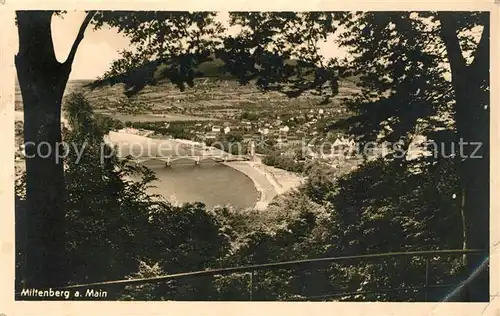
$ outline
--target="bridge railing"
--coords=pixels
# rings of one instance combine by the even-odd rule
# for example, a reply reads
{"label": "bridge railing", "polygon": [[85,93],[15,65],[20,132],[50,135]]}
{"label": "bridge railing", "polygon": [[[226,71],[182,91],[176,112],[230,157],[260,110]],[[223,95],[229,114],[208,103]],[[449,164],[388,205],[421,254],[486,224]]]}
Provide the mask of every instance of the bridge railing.
{"label": "bridge railing", "polygon": [[463,250],[445,250],[423,251],[398,252],[322,258],[289,261],[233,267],[179,273],[148,278],[118,280],[74,285],[63,287],[62,290],[71,290],[91,288],[112,289],[123,288],[127,286],[135,286],[177,280],[188,279],[211,276],[215,276],[237,274],[248,274],[248,300],[253,301],[256,282],[255,276],[258,271],[301,268],[305,266],[310,267],[332,263],[352,262],[354,260],[358,262],[367,262],[379,259],[396,258],[412,258],[419,257],[425,259],[425,271],[421,272],[425,274],[425,281],[423,285],[383,289],[384,288],[368,291],[349,291],[343,290],[338,292],[315,296],[301,297],[293,300],[307,300],[311,301],[320,300],[331,300],[337,297],[347,297],[370,294],[405,291],[424,291],[424,301],[427,301],[427,297],[428,291],[435,289],[452,289],[459,284],[434,284],[430,283],[430,259],[433,257],[450,257],[464,255],[479,255],[483,254],[487,256],[484,251],[475,249]]}

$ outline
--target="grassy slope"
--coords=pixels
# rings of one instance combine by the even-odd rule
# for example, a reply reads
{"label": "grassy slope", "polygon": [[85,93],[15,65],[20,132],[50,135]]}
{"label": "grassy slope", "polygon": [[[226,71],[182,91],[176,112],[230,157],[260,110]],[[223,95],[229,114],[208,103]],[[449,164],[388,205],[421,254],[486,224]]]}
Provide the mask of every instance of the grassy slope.
{"label": "grassy slope", "polygon": [[[88,80],[78,80],[72,81],[68,84],[66,93],[78,90],[83,90],[89,100],[96,108],[106,112],[127,112],[119,107],[132,103],[144,113],[181,114],[198,117],[206,117],[211,113],[219,111],[223,117],[226,110],[228,114],[242,109],[249,110],[279,109],[279,111],[289,108],[298,108],[311,109],[317,107],[318,99],[310,96],[303,96],[292,100],[281,94],[270,92],[264,94],[251,84],[244,86],[239,85],[235,79],[230,77],[222,70],[224,65],[222,61],[217,59],[213,61],[201,64],[197,70],[205,76],[196,80],[194,88],[189,88],[183,92],[167,81],[160,81],[157,85],[147,86],[131,100],[127,99],[123,94],[124,88],[122,84],[108,85],[91,90],[84,86],[92,82]],[[332,104],[323,107],[334,107],[339,105],[341,97],[347,96],[358,90],[355,86],[356,78],[350,78],[341,82],[340,95],[333,100]],[[16,86],[16,110],[22,110],[22,103],[18,86]],[[182,109],[188,109],[184,113]]]}
{"label": "grassy slope", "polygon": [[[213,61],[202,63],[197,70],[204,76],[195,80],[195,87],[182,92],[175,86],[164,80],[153,86],[147,86],[133,98],[139,102],[144,102],[153,106],[152,111],[168,111],[170,107],[196,108],[201,109],[205,108],[213,110],[220,108],[239,108],[244,107],[278,105],[302,106],[307,105],[311,107],[318,103],[318,99],[311,96],[305,96],[294,99],[290,99],[281,94],[273,92],[263,93],[251,84],[244,86],[239,85],[235,79],[227,75],[223,69],[224,63],[217,59]],[[123,93],[124,89],[122,84],[100,87],[88,93],[88,97],[97,107],[106,108],[120,100],[125,100]],[[357,78],[352,77],[342,81],[340,90],[341,94],[339,98],[344,95],[349,95],[357,90],[356,86]]]}

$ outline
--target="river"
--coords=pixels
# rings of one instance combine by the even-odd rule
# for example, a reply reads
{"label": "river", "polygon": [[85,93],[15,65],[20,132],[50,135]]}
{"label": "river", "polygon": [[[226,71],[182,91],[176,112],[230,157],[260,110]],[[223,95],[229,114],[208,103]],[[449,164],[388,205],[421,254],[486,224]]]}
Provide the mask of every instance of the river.
{"label": "river", "polygon": [[160,194],[166,198],[180,203],[200,201],[211,207],[218,205],[230,205],[237,208],[244,208],[253,207],[256,203],[259,197],[259,193],[256,189],[252,180],[244,174],[230,167],[211,161],[202,161],[197,167],[191,159],[173,161],[171,166],[167,168],[164,162],[156,160],[150,160],[142,164],[154,171],[159,180],[153,184],[157,187],[152,189],[150,193]]}
{"label": "river", "polygon": [[[253,180],[243,173],[229,166],[206,159],[197,166],[191,158],[184,158],[172,161],[170,167],[166,167],[165,161],[153,158],[145,161],[138,161],[153,171],[159,180],[153,184],[157,187],[150,190],[151,193],[160,194],[168,200],[173,200],[180,203],[201,201],[209,207],[219,205],[230,205],[237,208],[246,208],[255,206],[260,197]],[[144,156],[157,157],[198,155],[205,151],[199,147],[190,145],[195,143],[178,140],[155,139],[127,133],[123,132],[110,132],[105,141],[114,145],[119,156],[123,157],[131,155],[139,159]],[[218,151],[212,151],[215,155]]]}

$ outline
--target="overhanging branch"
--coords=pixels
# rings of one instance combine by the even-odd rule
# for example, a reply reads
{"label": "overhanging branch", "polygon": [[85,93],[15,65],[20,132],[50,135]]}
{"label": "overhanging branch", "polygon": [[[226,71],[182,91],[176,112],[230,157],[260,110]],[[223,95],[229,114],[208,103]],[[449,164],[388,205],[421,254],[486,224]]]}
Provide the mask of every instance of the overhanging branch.
{"label": "overhanging branch", "polygon": [[64,64],[70,68],[74,60],[78,47],[82,40],[83,40],[85,31],[88,26],[93,18],[96,12],[97,11],[89,11],[86,16],[80,27],[79,31],[75,40],[72,46],[68,56]]}
{"label": "overhanging branch", "polygon": [[462,54],[462,51],[459,42],[457,32],[457,27],[455,17],[451,13],[445,12],[447,13],[441,13],[438,15],[441,26],[440,28],[441,37],[446,47],[447,55],[449,61],[453,79],[457,80],[460,76],[465,74],[463,72],[466,66],[465,60]]}

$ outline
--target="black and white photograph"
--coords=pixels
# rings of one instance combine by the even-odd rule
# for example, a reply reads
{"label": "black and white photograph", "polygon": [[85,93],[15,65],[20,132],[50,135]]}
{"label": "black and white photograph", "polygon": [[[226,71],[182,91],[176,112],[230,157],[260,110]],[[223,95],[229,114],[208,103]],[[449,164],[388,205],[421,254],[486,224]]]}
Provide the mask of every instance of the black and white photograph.
{"label": "black and white photograph", "polygon": [[144,10],[15,10],[14,98],[15,182],[15,279],[11,286],[16,301],[90,301],[399,302],[490,302],[490,60],[490,11],[156,11]]}

